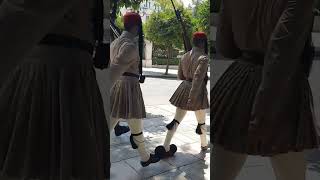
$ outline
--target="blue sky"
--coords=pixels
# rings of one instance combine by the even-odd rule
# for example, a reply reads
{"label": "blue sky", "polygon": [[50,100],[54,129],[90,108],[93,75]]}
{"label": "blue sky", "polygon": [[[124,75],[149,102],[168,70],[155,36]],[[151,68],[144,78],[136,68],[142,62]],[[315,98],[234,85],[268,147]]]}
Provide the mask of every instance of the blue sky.
{"label": "blue sky", "polygon": [[181,0],[184,4],[185,8],[186,7],[193,2],[191,1],[193,0]]}

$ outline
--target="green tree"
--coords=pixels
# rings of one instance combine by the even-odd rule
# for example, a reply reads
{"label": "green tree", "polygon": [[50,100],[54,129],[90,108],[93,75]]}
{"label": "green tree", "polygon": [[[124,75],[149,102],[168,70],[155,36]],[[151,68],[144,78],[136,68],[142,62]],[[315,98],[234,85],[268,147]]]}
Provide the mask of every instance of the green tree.
{"label": "green tree", "polygon": [[[168,60],[167,63],[166,74],[168,74],[169,65],[169,61],[172,57],[172,53],[174,48],[183,49],[183,42],[182,31],[180,23],[177,19],[172,7],[166,4],[161,4],[159,3],[163,11],[153,13],[149,18],[144,27],[145,37],[154,43],[155,47],[159,47],[162,49],[166,50],[166,56]],[[186,25],[186,28],[188,32],[188,36],[190,37],[192,30],[191,15],[192,15],[190,10],[183,9],[183,6],[181,6],[177,3],[178,7],[181,12],[183,18]]]}
{"label": "green tree", "polygon": [[[138,10],[140,6],[140,4],[144,1],[149,1],[147,0],[111,0],[111,4],[110,9],[112,13],[115,13],[117,19],[119,15],[120,16],[121,16],[120,11],[121,8],[123,7],[127,8],[130,7],[135,10]],[[114,18],[113,16],[110,18]]]}
{"label": "green tree", "polygon": [[208,18],[210,15],[210,2],[209,0],[205,0],[201,2],[197,4],[196,4],[193,21],[194,27],[194,31],[203,31],[207,34],[211,33],[210,32],[210,19]]}

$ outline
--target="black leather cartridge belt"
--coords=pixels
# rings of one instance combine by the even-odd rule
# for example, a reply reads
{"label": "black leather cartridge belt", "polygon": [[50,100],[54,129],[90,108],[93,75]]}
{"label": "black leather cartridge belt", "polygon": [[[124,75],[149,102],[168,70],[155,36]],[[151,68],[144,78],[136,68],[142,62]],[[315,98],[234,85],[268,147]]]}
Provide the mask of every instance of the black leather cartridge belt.
{"label": "black leather cartridge belt", "polygon": [[123,77],[124,76],[134,77],[139,79],[141,77],[137,74],[132,73],[128,72],[124,72],[126,73],[123,73]]}

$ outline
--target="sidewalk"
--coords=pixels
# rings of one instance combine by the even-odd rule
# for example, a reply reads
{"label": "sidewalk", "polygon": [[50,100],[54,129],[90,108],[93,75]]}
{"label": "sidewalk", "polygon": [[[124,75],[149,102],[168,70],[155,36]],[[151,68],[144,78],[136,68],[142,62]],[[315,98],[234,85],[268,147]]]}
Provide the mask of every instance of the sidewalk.
{"label": "sidewalk", "polygon": [[[165,69],[155,68],[145,68],[144,66],[143,70],[143,74],[147,77],[158,78],[173,79],[177,79],[178,70],[173,69],[169,69],[168,71],[168,75],[165,75],[165,71],[166,71]],[[210,72],[207,73],[210,78]]]}
{"label": "sidewalk", "polygon": [[[138,180],[142,179],[157,180],[177,179],[182,180],[190,179],[195,180],[206,180],[210,179],[210,149],[206,152],[201,152],[200,147],[200,137],[195,132],[197,122],[193,113],[188,112],[175,134],[172,143],[176,144],[178,148],[177,154],[173,157],[148,166],[144,168],[140,166],[140,159],[136,150],[132,150],[129,140],[130,132],[117,138],[112,133],[111,142],[111,180]],[[156,106],[146,106],[147,117],[144,121],[144,135],[146,139],[146,146],[152,153],[157,145],[161,145],[164,141],[166,133],[166,124],[172,121],[175,111],[175,107],[170,105],[160,105]],[[209,127],[210,125],[209,114],[207,114],[206,121],[208,132],[207,136],[209,141],[210,131]]]}
{"label": "sidewalk", "polygon": [[[130,132],[120,137],[115,137],[113,133],[111,139],[111,160],[112,164],[111,171],[111,180],[138,180],[142,179],[153,180],[210,180],[210,165],[210,150],[204,153],[200,152],[199,136],[194,132],[197,124],[194,114],[189,111],[178,129],[172,141],[179,148],[175,157],[166,160],[162,160],[158,163],[142,168],[139,162],[140,160],[137,151],[132,149],[129,140]],[[145,68],[143,73],[156,76],[156,78],[163,78],[156,80],[150,77],[142,87],[146,101],[147,118],[144,121],[144,134],[146,138],[146,146],[152,153],[156,146],[161,145],[164,141],[166,133],[165,125],[172,121],[175,111],[175,107],[166,103],[169,98],[179,83],[173,80],[166,80],[163,75],[166,69],[149,68]],[[275,180],[271,164],[268,158],[264,158],[256,156],[249,156],[239,176],[236,180]],[[308,152],[306,159],[308,160],[307,180],[316,180],[320,179],[320,151]],[[231,62],[221,61],[216,61],[214,74],[211,82],[214,83]],[[208,142],[210,134],[210,116],[208,109],[206,119],[206,123],[208,131]],[[177,70],[169,70],[169,74],[176,79]],[[320,74],[320,68],[317,68],[317,73],[314,69],[313,73]],[[164,98],[165,104],[159,103]],[[165,84],[166,89],[163,89],[162,84]],[[319,92],[314,96],[319,98]],[[316,103],[318,108],[320,105]],[[313,82],[315,79],[311,79]]]}

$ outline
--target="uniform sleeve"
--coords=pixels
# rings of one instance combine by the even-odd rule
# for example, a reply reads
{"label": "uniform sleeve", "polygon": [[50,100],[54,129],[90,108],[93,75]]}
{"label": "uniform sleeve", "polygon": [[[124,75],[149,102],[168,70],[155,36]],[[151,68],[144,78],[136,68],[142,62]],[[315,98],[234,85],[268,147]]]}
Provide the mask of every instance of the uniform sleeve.
{"label": "uniform sleeve", "polygon": [[182,62],[185,57],[185,55],[183,55],[179,62],[178,71],[178,79],[183,80],[185,80],[186,79],[183,74]]}
{"label": "uniform sleeve", "polygon": [[37,0],[39,1],[31,0],[20,1],[16,0],[2,0],[0,7],[0,43],[1,41],[0,49],[1,73],[0,77],[2,78],[20,62],[41,39],[56,24],[58,20],[62,18],[65,12],[71,7],[76,0]]}
{"label": "uniform sleeve", "polygon": [[239,48],[235,45],[234,38],[232,30],[232,21],[230,11],[228,11],[227,6],[227,2],[226,0],[222,0],[221,5],[219,16],[219,20],[217,30],[216,40],[217,46],[216,44],[217,53],[227,58],[231,58],[232,59],[237,58],[241,56],[241,52]]}
{"label": "uniform sleeve", "polygon": [[189,94],[189,99],[195,99],[200,91],[202,87],[202,83],[204,83],[204,79],[206,75],[208,68],[208,57],[206,56],[202,56],[200,57],[199,58],[199,63],[194,74],[193,80],[192,83],[192,87]]}
{"label": "uniform sleeve", "polygon": [[[287,92],[293,91],[289,88],[295,87],[296,80],[294,80],[298,71],[300,64],[301,57],[311,26],[313,8],[314,0],[288,0],[286,8],[282,14],[272,34],[266,55],[264,64],[261,84],[257,93],[253,110],[253,115],[264,118],[278,111],[288,100],[286,96]],[[270,123],[271,118],[270,121],[264,121]]]}
{"label": "uniform sleeve", "polygon": [[110,66],[111,80],[112,85],[116,80],[120,78],[120,77],[131,65],[137,61],[139,61],[139,56],[137,48],[134,44],[128,43],[126,43],[120,47],[118,55],[115,58],[112,62]]}

